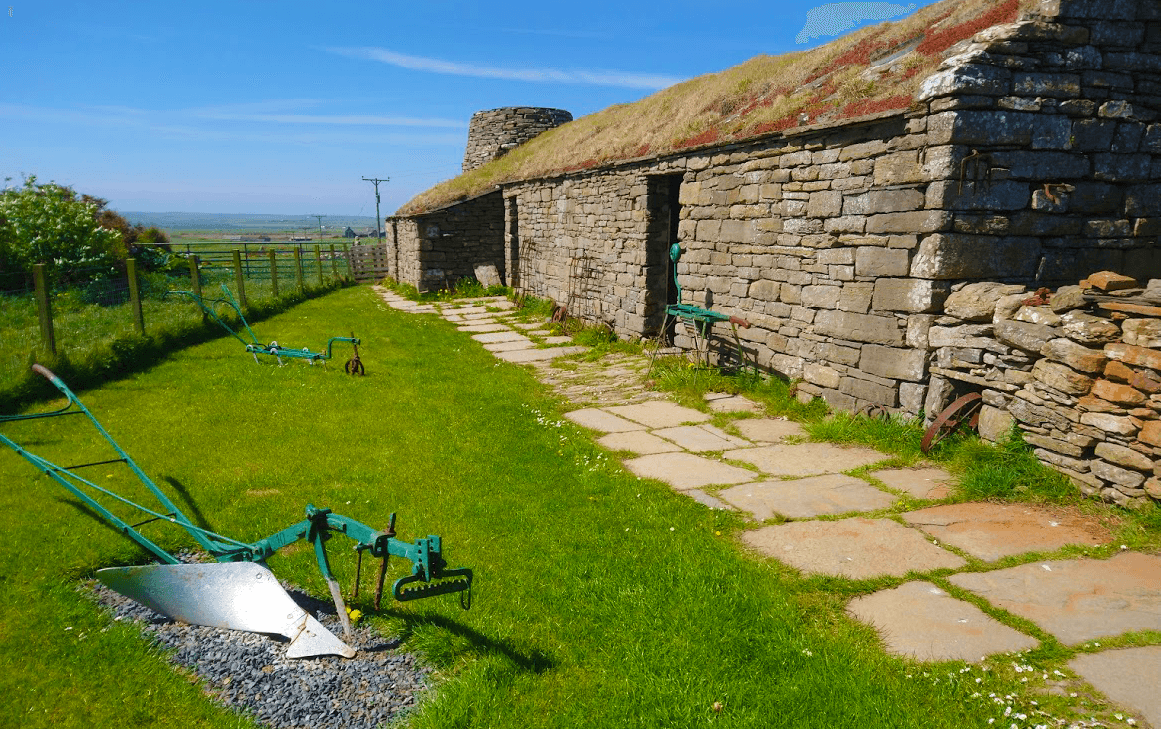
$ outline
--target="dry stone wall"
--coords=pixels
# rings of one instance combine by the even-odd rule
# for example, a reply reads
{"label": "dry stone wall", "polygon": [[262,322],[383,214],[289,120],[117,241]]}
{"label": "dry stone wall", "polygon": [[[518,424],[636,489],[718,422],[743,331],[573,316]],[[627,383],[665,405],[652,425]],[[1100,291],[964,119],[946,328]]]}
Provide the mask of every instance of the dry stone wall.
{"label": "dry stone wall", "polygon": [[963,391],[981,391],[985,404],[980,417],[980,434],[991,441],[1004,438],[1015,422],[1040,460],[1068,476],[1087,494],[1126,506],[1161,499],[1161,305],[1161,280],[1152,280],[1136,302],[1110,300],[1095,302],[1082,294],[1082,288],[1105,292],[1137,287],[1136,280],[1103,271],[1077,284],[1053,291],[991,282],[963,285],[950,295],[928,335],[934,348],[931,383],[933,402],[940,403]]}
{"label": "dry stone wall", "polygon": [[572,115],[567,111],[559,109],[530,107],[507,107],[477,112],[470,119],[468,140],[461,171],[466,172],[498,158],[517,146],[548,130],[572,120]]}
{"label": "dry stone wall", "polygon": [[414,285],[421,291],[443,288],[462,278],[474,278],[476,267],[494,265],[503,279],[504,266],[503,237],[503,200],[499,191],[494,191],[454,205],[418,216],[388,219],[396,235],[400,259],[397,280]]}

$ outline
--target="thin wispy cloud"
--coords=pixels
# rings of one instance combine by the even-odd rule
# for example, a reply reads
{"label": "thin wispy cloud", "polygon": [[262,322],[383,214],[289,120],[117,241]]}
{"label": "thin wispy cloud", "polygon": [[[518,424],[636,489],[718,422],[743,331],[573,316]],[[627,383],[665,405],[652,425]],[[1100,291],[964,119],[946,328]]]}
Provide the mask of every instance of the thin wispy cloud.
{"label": "thin wispy cloud", "polygon": [[911,12],[916,8],[915,2],[905,6],[897,3],[883,2],[839,2],[824,4],[808,11],[806,23],[795,39],[796,44],[807,43],[809,39],[825,36],[835,36],[855,27],[863,20],[884,20]]}
{"label": "thin wispy cloud", "polygon": [[599,69],[575,69],[567,70],[551,68],[486,66],[460,63],[440,59],[408,55],[376,47],[355,48],[326,48],[328,52],[366,60],[372,60],[407,69],[450,75],[531,82],[597,85],[647,89],[661,89],[675,84],[685,79],[672,76]]}

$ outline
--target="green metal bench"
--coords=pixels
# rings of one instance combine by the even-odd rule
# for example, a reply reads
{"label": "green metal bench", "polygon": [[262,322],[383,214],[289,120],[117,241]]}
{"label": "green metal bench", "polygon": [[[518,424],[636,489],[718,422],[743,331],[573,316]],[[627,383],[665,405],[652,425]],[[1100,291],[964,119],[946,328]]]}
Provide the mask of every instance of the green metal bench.
{"label": "green metal bench", "polygon": [[658,346],[654,349],[651,365],[671,323],[677,321],[682,321],[691,325],[694,341],[694,359],[697,364],[709,366],[709,339],[714,324],[725,322],[730,324],[734,341],[737,349],[739,363],[745,363],[745,352],[738,334],[738,327],[747,328],[751,326],[748,321],[740,317],[726,314],[692,304],[681,304],[682,292],[677,273],[677,264],[682,252],[679,244],[675,243],[670,246],[669,254],[673,271],[673,281],[677,294],[677,303],[666,305],[662,326],[658,335]]}

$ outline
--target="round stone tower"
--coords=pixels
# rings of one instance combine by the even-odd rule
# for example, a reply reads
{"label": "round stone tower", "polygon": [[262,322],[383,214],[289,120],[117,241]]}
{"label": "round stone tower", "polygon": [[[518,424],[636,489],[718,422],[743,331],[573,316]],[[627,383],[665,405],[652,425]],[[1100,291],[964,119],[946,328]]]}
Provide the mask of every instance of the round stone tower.
{"label": "round stone tower", "polygon": [[468,140],[461,171],[466,172],[502,156],[512,149],[542,133],[572,120],[572,116],[568,111],[550,108],[520,107],[506,107],[476,112],[470,120]]}

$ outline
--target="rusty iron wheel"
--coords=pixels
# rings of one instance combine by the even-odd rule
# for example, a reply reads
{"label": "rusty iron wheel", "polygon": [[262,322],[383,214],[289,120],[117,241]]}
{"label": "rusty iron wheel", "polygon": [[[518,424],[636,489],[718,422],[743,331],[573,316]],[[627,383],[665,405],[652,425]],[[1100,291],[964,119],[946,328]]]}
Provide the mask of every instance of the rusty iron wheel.
{"label": "rusty iron wheel", "polygon": [[929,453],[934,446],[944,438],[963,427],[975,430],[978,424],[983,402],[981,393],[973,392],[960,397],[953,402],[938,415],[924,434],[921,443],[921,449],[923,453]]}

